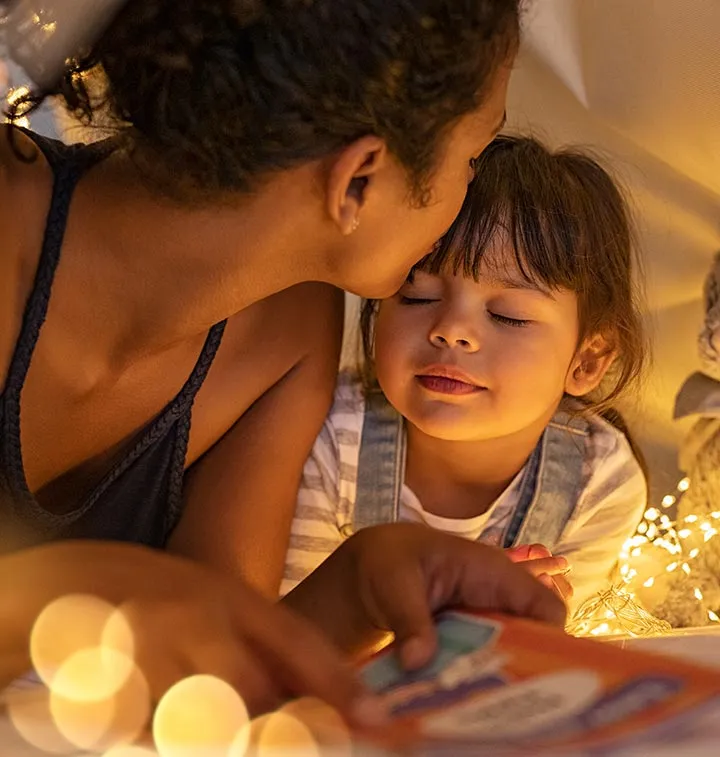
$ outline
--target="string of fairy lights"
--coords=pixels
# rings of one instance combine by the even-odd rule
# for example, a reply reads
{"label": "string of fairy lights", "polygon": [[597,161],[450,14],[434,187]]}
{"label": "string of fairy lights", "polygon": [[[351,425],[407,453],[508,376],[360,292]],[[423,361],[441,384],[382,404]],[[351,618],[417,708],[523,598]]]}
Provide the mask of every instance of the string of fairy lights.
{"label": "string of fairy lights", "polygon": [[574,615],[567,627],[569,633],[582,636],[597,636],[619,635],[641,636],[661,634],[671,629],[670,623],[654,616],[644,607],[651,600],[654,588],[662,595],[668,579],[674,578],[682,599],[685,603],[696,602],[707,625],[720,623],[720,607],[710,605],[703,591],[701,579],[704,566],[697,566],[706,545],[718,535],[720,527],[720,510],[703,514],[692,513],[673,520],[667,511],[676,508],[690,488],[690,479],[684,478],[678,482],[675,492],[664,497],[659,507],[649,507],[645,512],[633,536],[625,542],[619,556],[617,578],[609,588],[586,601]]}
{"label": "string of fairy lights", "polygon": [[[21,84],[21,86],[9,87],[2,98],[2,119],[6,124],[9,120],[5,114],[9,111],[9,109],[29,94],[29,88]],[[29,129],[30,123],[27,116],[20,116],[14,120],[15,125]]]}

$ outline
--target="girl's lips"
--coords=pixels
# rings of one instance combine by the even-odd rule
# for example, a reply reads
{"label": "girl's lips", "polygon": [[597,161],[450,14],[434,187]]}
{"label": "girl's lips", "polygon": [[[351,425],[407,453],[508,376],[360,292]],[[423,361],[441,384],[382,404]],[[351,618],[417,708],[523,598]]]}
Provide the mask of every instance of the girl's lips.
{"label": "girl's lips", "polygon": [[473,394],[484,390],[484,388],[458,379],[446,376],[421,374],[416,377],[419,383],[426,389],[433,392],[450,395],[464,395]]}

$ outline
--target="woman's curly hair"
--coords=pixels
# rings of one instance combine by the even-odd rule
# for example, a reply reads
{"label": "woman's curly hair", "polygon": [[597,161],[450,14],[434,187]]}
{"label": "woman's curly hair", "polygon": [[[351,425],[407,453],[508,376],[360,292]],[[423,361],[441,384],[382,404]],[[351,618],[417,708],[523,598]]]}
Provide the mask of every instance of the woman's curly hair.
{"label": "woman's curly hair", "polygon": [[[182,180],[205,192],[252,189],[263,174],[322,157],[369,133],[380,136],[407,171],[415,200],[424,201],[424,186],[434,167],[442,137],[458,118],[479,106],[496,71],[518,47],[520,0],[130,0],[89,54],[72,62],[56,91],[37,95],[58,95],[70,111],[88,125],[107,115],[126,146],[145,156],[144,165],[166,186]],[[94,82],[102,75],[101,98],[91,96]],[[27,110],[29,101],[15,106]]]}

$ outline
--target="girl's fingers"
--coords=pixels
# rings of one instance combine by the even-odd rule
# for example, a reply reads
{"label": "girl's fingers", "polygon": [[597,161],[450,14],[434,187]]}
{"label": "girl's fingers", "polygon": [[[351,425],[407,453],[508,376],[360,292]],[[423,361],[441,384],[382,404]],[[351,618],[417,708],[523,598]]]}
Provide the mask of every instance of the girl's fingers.
{"label": "girl's fingers", "polygon": [[534,576],[539,576],[540,574],[557,575],[565,573],[569,569],[569,564],[566,558],[562,556],[554,556],[548,558],[534,559],[521,562],[518,564]]}
{"label": "girl's fingers", "polygon": [[534,544],[516,546],[505,550],[505,555],[514,562],[523,562],[528,560],[532,560],[552,557],[552,552],[542,544],[536,543]]}

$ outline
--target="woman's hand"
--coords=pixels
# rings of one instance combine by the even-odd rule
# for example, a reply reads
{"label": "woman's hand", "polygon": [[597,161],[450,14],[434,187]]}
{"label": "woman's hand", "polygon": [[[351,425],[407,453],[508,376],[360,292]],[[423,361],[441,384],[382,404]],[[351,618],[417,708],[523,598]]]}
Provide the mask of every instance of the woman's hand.
{"label": "woman's hand", "polygon": [[566,602],[572,598],[574,591],[572,585],[566,576],[570,570],[570,566],[566,558],[562,556],[554,556],[548,548],[541,544],[529,544],[506,549],[505,553],[512,561],[520,564],[534,575],[546,586],[554,591]]}
{"label": "woman's hand", "polygon": [[340,646],[352,654],[363,654],[390,632],[395,634],[402,663],[412,670],[430,661],[436,649],[433,613],[450,606],[463,606],[474,609],[504,612],[562,626],[565,621],[565,606],[556,594],[537,581],[527,569],[515,564],[499,549],[445,534],[418,524],[392,524],[363,529],[348,540],[315,571],[283,600],[328,632]]}
{"label": "woman's hand", "polygon": [[179,679],[198,673],[215,675],[234,685],[253,713],[275,708],[290,695],[311,695],[323,699],[351,721],[368,724],[382,716],[374,699],[368,697],[349,666],[316,628],[278,604],[271,603],[239,581],[183,559],[138,546],[87,541],[57,543],[0,557],[0,604],[3,627],[0,642],[0,686],[30,668],[28,641],[36,617],[52,601],[71,594],[90,594],[120,607],[133,633],[136,662],[149,683],[155,701]]}

